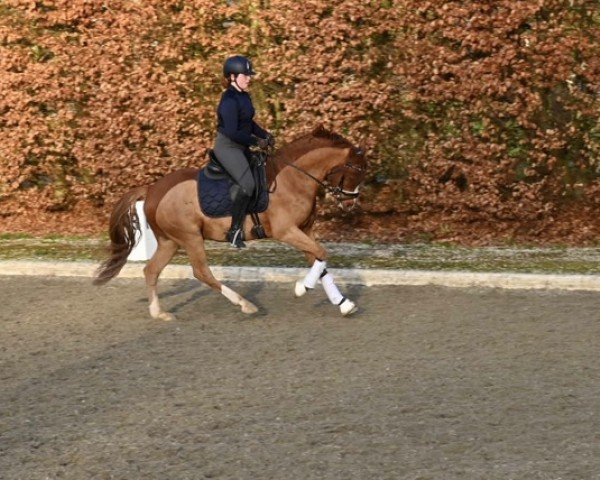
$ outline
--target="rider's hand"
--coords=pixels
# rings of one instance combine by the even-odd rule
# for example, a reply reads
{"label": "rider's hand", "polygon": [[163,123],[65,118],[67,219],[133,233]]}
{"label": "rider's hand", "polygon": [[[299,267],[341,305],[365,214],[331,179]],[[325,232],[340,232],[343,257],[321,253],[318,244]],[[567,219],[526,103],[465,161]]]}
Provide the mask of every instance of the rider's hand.
{"label": "rider's hand", "polygon": [[275,139],[273,135],[269,133],[270,134],[267,134],[266,140],[268,141],[268,145],[271,147],[274,147],[275,145]]}
{"label": "rider's hand", "polygon": [[269,142],[268,139],[258,138],[257,142],[257,146],[261,149],[265,149],[269,146]]}

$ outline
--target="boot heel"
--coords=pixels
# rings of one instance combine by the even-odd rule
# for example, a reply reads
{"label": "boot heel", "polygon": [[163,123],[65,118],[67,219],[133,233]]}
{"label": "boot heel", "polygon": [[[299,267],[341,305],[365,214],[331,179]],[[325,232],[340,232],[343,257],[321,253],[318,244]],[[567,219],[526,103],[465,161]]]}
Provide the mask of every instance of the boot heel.
{"label": "boot heel", "polygon": [[232,247],[239,248],[246,248],[244,241],[244,235],[242,229],[238,229],[234,230],[230,230],[227,234],[226,238]]}

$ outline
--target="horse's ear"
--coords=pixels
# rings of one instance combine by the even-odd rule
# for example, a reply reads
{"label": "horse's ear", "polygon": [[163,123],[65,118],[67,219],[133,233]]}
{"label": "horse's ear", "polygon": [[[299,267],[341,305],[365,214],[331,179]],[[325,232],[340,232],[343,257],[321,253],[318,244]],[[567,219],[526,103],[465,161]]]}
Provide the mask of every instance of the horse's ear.
{"label": "horse's ear", "polygon": [[366,151],[366,147],[362,141],[355,150],[355,153],[360,156],[364,156]]}
{"label": "horse's ear", "polygon": [[320,123],[316,125],[313,130],[312,133],[313,136],[322,136],[322,134],[326,132],[326,130],[322,123]]}

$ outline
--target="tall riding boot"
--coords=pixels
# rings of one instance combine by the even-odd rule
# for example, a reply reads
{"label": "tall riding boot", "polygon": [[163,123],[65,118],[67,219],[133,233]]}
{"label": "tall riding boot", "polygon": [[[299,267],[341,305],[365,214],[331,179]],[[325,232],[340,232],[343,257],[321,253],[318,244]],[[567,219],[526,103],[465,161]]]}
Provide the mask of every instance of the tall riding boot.
{"label": "tall riding boot", "polygon": [[245,248],[243,227],[248,205],[253,197],[244,195],[240,190],[232,202],[232,221],[230,229],[227,233],[226,238],[229,243],[234,247],[239,248]]}

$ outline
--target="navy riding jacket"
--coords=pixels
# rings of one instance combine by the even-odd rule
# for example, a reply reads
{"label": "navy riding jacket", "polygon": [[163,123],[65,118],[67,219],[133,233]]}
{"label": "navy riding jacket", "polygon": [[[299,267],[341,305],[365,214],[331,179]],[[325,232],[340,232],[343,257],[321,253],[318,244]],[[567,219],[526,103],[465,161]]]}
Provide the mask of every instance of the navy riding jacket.
{"label": "navy riding jacket", "polygon": [[253,119],[255,112],[250,95],[246,92],[240,92],[230,85],[223,93],[217,109],[218,123],[218,131],[236,143],[240,144],[247,147],[256,145],[257,141],[256,137],[267,138],[268,133],[257,124]]}

